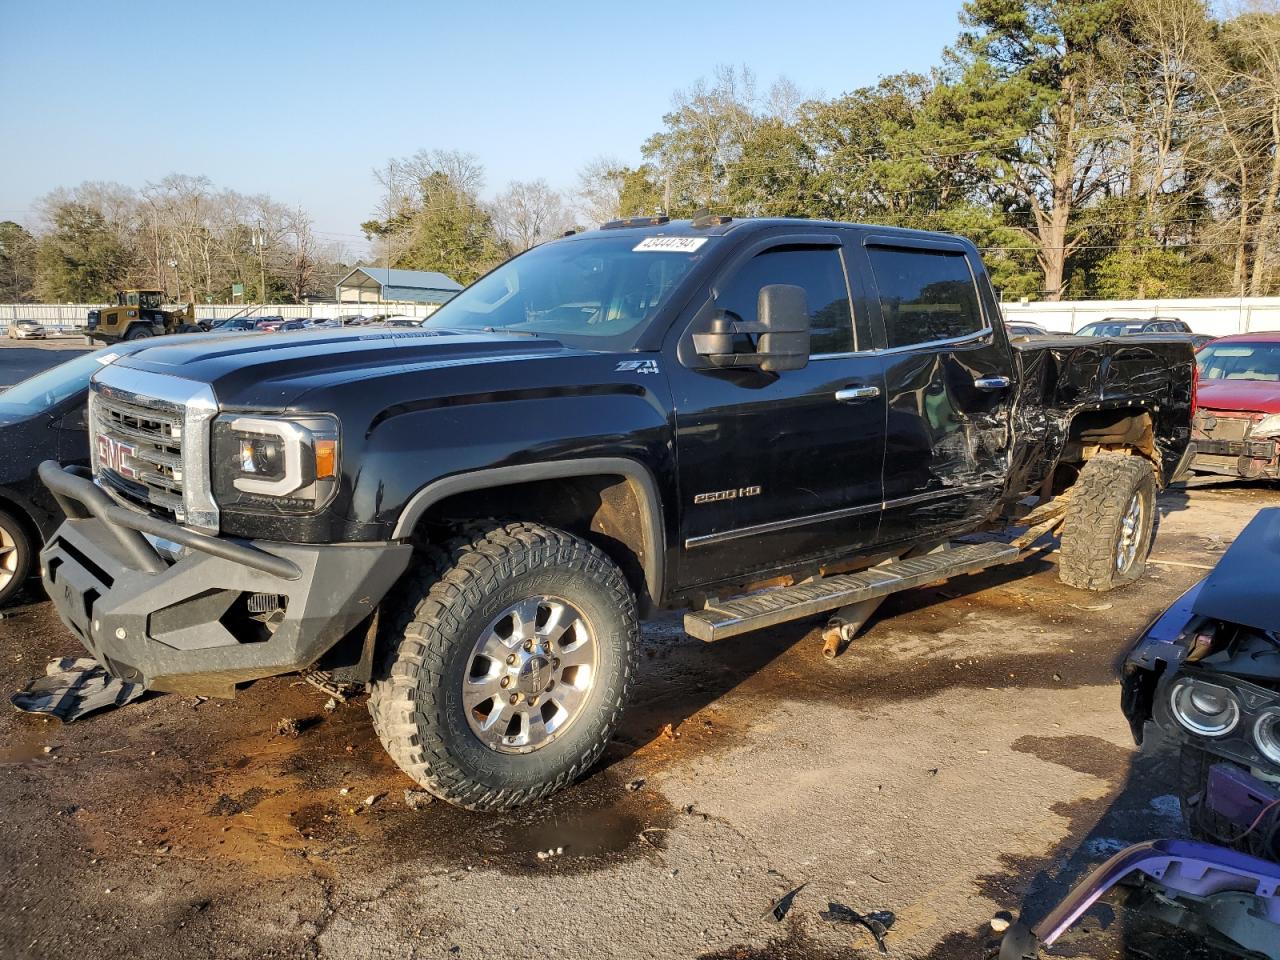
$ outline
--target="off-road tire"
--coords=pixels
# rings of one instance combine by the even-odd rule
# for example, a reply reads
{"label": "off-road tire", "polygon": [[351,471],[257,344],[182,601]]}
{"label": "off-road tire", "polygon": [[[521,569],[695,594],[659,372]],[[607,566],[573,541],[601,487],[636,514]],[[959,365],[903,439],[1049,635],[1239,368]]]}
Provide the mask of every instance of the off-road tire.
{"label": "off-road tire", "polygon": [[12,544],[12,553],[6,552],[0,556],[0,607],[22,588],[30,574],[34,552],[32,542],[25,526],[13,514],[0,509],[0,527],[4,531],[0,538],[0,550]]}
{"label": "off-road tire", "polygon": [[[427,547],[383,607],[379,648],[368,706],[381,742],[398,765],[423,788],[449,803],[471,810],[500,811],[540,800],[572,783],[596,762],[617,727],[638,664],[638,631],[635,598],[620,570],[602,551],[578,537],[538,523],[494,523],[470,527],[447,544]],[[461,683],[477,639],[495,615],[516,598],[554,592],[576,605],[590,622],[599,650],[598,675],[582,711],[557,739],[528,754],[511,754],[492,751],[471,730],[460,700]]]}
{"label": "off-road tire", "polygon": [[152,331],[148,326],[143,324],[136,324],[127,330],[124,340],[129,341],[155,336]]}
{"label": "off-road tire", "polygon": [[[1085,463],[1071,492],[1071,498],[1065,515],[1059,557],[1059,579],[1070,586],[1095,591],[1107,591],[1137,580],[1144,572],[1154,533],[1156,484],[1153,466],[1145,458],[1135,455],[1100,453]],[[1122,569],[1117,566],[1117,552],[1124,516],[1135,494],[1142,499],[1143,520],[1133,561]]]}

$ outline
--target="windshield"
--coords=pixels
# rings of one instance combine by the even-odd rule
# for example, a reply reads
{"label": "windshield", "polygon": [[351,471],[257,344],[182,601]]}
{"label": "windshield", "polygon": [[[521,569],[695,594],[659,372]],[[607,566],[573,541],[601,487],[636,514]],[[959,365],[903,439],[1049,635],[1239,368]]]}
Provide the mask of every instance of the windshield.
{"label": "windshield", "polygon": [[1103,321],[1089,324],[1077,331],[1077,335],[1106,337],[1119,336],[1141,332],[1147,321]]}
{"label": "windshield", "polygon": [[1210,343],[1197,352],[1196,359],[1200,378],[1207,380],[1238,380],[1280,382],[1280,343],[1257,342]]}
{"label": "windshield", "polygon": [[593,349],[629,349],[686,274],[704,257],[715,237],[638,237],[634,235],[560,242],[539,246],[507,262],[451,299],[422,324],[429,329],[462,330],[507,330],[545,335]]}
{"label": "windshield", "polygon": [[91,375],[120,355],[120,350],[109,347],[87,354],[83,354],[27,379],[0,393],[0,413],[23,415],[33,415],[52,408],[79,392],[86,391]]}

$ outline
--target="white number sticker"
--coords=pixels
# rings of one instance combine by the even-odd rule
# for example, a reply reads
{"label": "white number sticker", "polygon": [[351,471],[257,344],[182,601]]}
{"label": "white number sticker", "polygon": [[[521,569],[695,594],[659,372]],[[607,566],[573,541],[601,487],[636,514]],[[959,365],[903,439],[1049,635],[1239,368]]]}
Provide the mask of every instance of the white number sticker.
{"label": "white number sticker", "polygon": [[646,238],[633,248],[633,252],[693,252],[699,249],[706,241],[706,237],[692,237],[661,236]]}

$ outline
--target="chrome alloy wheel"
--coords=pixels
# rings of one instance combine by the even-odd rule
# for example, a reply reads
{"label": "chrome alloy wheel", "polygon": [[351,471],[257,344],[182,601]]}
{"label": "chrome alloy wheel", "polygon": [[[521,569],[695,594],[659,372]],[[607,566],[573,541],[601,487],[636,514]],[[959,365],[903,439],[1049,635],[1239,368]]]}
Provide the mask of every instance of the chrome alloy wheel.
{"label": "chrome alloy wheel", "polygon": [[468,672],[462,682],[462,703],[471,729],[488,748],[503,753],[530,753],[550,743],[574,722],[581,713],[595,682],[598,651],[595,635],[585,616],[572,604],[557,597],[540,596],[523,599],[507,608],[490,623],[472,650]]}
{"label": "chrome alloy wheel", "polygon": [[17,543],[10,532],[4,526],[0,524],[0,591],[8,586],[16,575],[19,561],[19,555]]}
{"label": "chrome alloy wheel", "polygon": [[1144,516],[1144,507],[1140,492],[1135,492],[1123,515],[1117,544],[1115,561],[1117,570],[1121,572],[1127,571],[1135,561],[1142,535]]}

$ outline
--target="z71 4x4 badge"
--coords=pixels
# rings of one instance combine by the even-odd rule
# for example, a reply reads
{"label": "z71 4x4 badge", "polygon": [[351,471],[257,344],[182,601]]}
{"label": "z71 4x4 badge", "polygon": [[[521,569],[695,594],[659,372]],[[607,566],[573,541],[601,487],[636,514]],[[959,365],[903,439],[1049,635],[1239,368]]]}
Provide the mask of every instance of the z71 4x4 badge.
{"label": "z71 4x4 badge", "polygon": [[615,368],[615,372],[632,372],[640,374],[659,374],[658,360],[648,359],[646,360],[628,360],[620,361]]}

